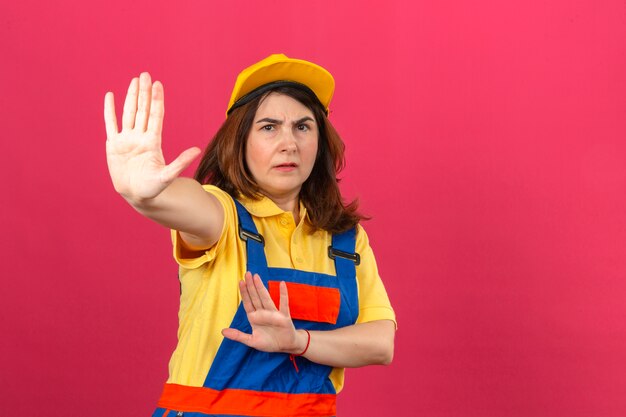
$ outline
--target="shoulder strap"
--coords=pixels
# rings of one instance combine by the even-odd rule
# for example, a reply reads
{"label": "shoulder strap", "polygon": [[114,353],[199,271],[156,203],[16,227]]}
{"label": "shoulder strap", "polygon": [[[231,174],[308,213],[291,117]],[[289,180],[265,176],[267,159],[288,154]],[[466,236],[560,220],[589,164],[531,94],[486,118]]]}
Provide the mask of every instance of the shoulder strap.
{"label": "shoulder strap", "polygon": [[328,251],[329,257],[334,260],[337,278],[340,282],[342,290],[342,297],[346,302],[346,307],[350,312],[353,322],[356,322],[359,312],[358,289],[356,271],[356,265],[360,265],[360,255],[355,252],[356,244],[356,227],[345,232],[338,234],[334,234],[332,238],[332,246],[329,246]]}
{"label": "shoulder strap", "polygon": [[355,267],[360,264],[360,255],[355,252],[356,240],[356,228],[352,228],[342,233],[332,235],[332,245],[328,247],[328,256],[335,261],[337,276],[352,278],[356,277],[356,271]]}
{"label": "shoulder strap", "polygon": [[250,214],[241,203],[234,199],[238,216],[238,233],[240,238],[246,242],[247,260],[247,270],[253,273],[258,273],[263,277],[267,268],[267,263],[264,250],[264,240],[263,236],[259,234],[252,218]]}

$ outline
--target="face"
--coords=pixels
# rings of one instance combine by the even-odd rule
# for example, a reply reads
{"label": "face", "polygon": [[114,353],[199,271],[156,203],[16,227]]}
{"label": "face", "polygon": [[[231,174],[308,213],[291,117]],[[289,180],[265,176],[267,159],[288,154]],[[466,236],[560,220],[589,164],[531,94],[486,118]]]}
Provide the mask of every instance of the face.
{"label": "face", "polygon": [[318,146],[318,128],[313,112],[298,101],[286,95],[271,92],[259,105],[254,118],[252,127],[248,135],[245,154],[247,166],[255,180],[265,195],[276,201],[297,198],[302,185],[310,175],[316,158]]}

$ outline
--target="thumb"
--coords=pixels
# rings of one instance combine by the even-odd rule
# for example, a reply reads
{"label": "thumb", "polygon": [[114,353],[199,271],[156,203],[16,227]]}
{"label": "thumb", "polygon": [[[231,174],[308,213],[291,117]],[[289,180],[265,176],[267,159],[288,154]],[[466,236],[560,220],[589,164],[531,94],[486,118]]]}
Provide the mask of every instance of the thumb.
{"label": "thumb", "polygon": [[169,165],[165,166],[161,172],[160,178],[163,183],[169,183],[173,181],[183,171],[199,156],[201,152],[200,148],[196,147],[192,147],[184,151],[173,161]]}
{"label": "thumb", "polygon": [[222,335],[226,338],[235,341],[240,342],[250,347],[251,338],[252,340],[252,335],[245,333],[233,328],[226,328],[221,330]]}

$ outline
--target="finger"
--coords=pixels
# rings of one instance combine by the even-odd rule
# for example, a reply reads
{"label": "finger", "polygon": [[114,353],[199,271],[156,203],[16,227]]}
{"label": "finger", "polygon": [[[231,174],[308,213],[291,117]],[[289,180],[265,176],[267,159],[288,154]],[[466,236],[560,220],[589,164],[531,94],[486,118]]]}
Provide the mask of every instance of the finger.
{"label": "finger", "polygon": [[247,334],[236,329],[232,328],[226,328],[222,330],[222,334],[225,338],[239,342],[249,346],[252,341],[252,334]]}
{"label": "finger", "polygon": [[137,102],[137,113],[135,119],[135,128],[145,132],[147,126],[148,118],[150,110],[151,96],[152,85],[149,73],[145,72],[140,74],[139,81],[139,90]]}
{"label": "finger", "polygon": [[[258,292],[254,283],[254,278],[246,272],[246,284],[248,293],[250,297],[251,302],[255,309],[256,310],[263,309],[263,304],[260,299]],[[254,277],[258,276],[256,273]]]}
{"label": "finger", "polygon": [[138,85],[139,81],[136,77],[132,79],[127,92],[124,105],[122,119],[122,129],[133,129],[135,124],[135,117],[137,110],[137,105]]}
{"label": "finger", "polygon": [[242,297],[242,302],[244,309],[244,311],[248,314],[253,313],[251,312],[257,311],[256,310],[252,304],[248,291],[245,281],[246,280],[241,280],[239,283],[240,292]]}
{"label": "finger", "polygon": [[164,92],[162,84],[156,80],[152,86],[151,102],[150,107],[150,113],[148,121],[148,130],[154,133],[160,137],[162,130],[163,121],[164,115]]}
{"label": "finger", "polygon": [[259,275],[255,273],[254,277],[254,281],[255,287],[259,296],[259,298],[265,309],[273,311],[277,311],[277,308],[270,296],[269,292],[265,287]]}
{"label": "finger", "polygon": [[107,92],[105,96],[104,107],[104,113],[105,127],[107,135],[107,139],[112,140],[118,133],[118,129],[116,116],[115,111],[114,96],[112,92]]}
{"label": "finger", "polygon": [[289,317],[290,317],[289,302],[288,292],[286,283],[283,281],[281,281],[279,286],[280,290],[280,312]]}
{"label": "finger", "polygon": [[164,183],[170,183],[176,178],[200,155],[201,151],[198,147],[192,147],[182,152],[177,158],[164,168],[161,172],[161,181]]}

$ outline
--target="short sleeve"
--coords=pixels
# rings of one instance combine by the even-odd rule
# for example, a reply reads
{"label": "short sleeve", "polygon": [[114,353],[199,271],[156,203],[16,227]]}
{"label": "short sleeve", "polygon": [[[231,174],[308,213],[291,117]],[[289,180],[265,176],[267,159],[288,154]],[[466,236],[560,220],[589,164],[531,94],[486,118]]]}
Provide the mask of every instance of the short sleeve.
{"label": "short sleeve", "polygon": [[395,313],[392,307],[382,281],[379,275],[376,261],[372,250],[370,246],[368,237],[363,227],[359,225],[357,231],[356,248],[356,252],[360,254],[361,262],[356,268],[359,297],[359,315],[356,323],[362,323],[379,320],[392,320],[397,325]]}
{"label": "short sleeve", "polygon": [[199,267],[206,263],[210,263],[222,249],[225,245],[226,237],[229,233],[229,227],[234,224],[235,213],[236,209],[232,197],[222,190],[212,185],[203,185],[204,190],[216,197],[224,210],[224,224],[219,239],[212,247],[202,251],[193,251],[186,248],[178,231],[176,230],[171,230],[171,235],[173,246],[173,256],[177,263],[182,267],[189,269],[194,269]]}

